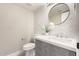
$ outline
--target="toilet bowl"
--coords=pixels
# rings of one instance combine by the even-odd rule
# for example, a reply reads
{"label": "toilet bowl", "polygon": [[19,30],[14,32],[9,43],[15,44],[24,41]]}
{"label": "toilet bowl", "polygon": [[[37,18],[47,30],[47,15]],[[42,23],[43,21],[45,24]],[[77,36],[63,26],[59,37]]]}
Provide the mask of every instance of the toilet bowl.
{"label": "toilet bowl", "polygon": [[34,51],[35,45],[35,43],[28,43],[23,45],[23,50],[25,51],[25,55],[28,56],[34,56],[35,54],[35,49]]}

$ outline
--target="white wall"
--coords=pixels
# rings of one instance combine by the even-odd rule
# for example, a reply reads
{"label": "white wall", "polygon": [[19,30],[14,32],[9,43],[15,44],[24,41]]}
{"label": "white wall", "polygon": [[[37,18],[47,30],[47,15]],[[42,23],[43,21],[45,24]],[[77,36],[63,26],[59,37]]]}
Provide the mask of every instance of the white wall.
{"label": "white wall", "polygon": [[[77,38],[76,34],[75,30],[76,32],[75,28],[77,20],[76,22],[75,19],[75,15],[74,4],[73,3],[67,4],[69,6],[70,10],[70,15],[66,22],[60,25],[56,26],[57,27],[53,30],[55,31],[52,31],[52,35],[53,33],[56,34],[65,33],[64,34],[64,35],[68,35],[66,36]],[[44,6],[44,7],[39,8],[35,13],[35,33],[42,32],[41,28],[41,24],[49,23],[48,22],[48,12],[47,14],[49,7]],[[62,35],[63,34],[61,34],[61,35]]]}
{"label": "white wall", "polygon": [[7,55],[20,49],[22,45],[21,37],[22,38],[26,39],[24,40],[24,44],[25,43],[29,42],[32,34],[33,32],[33,12],[29,11],[26,9],[19,6],[15,4],[0,4],[0,55]]}
{"label": "white wall", "polygon": [[47,9],[45,6],[40,7],[37,11],[34,12],[34,33],[39,34],[42,32],[41,28],[44,23],[46,25],[48,23],[48,19],[47,12],[48,14]]}

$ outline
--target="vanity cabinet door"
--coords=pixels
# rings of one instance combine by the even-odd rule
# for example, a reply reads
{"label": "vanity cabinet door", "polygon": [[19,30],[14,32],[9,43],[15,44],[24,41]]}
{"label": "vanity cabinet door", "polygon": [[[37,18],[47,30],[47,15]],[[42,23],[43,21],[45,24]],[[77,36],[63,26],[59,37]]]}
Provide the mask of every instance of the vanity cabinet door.
{"label": "vanity cabinet door", "polygon": [[[38,56],[46,56],[50,55],[49,50],[49,44],[46,43],[39,40],[36,40],[35,45],[36,45],[35,48],[35,55]],[[44,43],[44,44],[43,45],[43,43]]]}
{"label": "vanity cabinet door", "polygon": [[[54,45],[50,45],[50,50],[51,54],[49,55],[53,56],[51,55],[58,56],[68,56],[69,55],[69,51],[68,50]],[[53,52],[53,50],[54,50],[54,51]]]}
{"label": "vanity cabinet door", "polygon": [[56,46],[52,44],[47,43],[39,40],[36,40],[35,43],[36,47],[35,48],[35,55],[38,56],[75,56],[76,54],[76,52],[65,49],[61,47]]}
{"label": "vanity cabinet door", "polygon": [[50,44],[50,50],[49,48],[50,52],[50,55],[53,56],[76,56],[76,52],[69,50],[68,50],[64,48],[60,47]]}

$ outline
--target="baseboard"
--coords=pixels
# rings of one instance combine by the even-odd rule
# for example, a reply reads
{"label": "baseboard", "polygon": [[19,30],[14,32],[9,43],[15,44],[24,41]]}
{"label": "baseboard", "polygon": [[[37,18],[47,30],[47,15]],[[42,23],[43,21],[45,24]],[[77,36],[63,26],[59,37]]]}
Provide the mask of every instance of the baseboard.
{"label": "baseboard", "polygon": [[23,51],[20,50],[15,52],[14,52],[6,56],[17,56]]}

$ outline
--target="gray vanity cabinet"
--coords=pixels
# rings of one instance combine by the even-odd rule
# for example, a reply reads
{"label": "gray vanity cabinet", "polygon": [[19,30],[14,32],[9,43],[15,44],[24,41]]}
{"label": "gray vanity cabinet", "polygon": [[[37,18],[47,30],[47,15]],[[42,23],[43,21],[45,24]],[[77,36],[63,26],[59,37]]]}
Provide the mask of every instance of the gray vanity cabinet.
{"label": "gray vanity cabinet", "polygon": [[35,55],[38,56],[75,56],[76,54],[76,52],[72,51],[59,47],[52,44],[47,43],[40,40],[36,40],[35,43],[36,47],[35,48]]}

